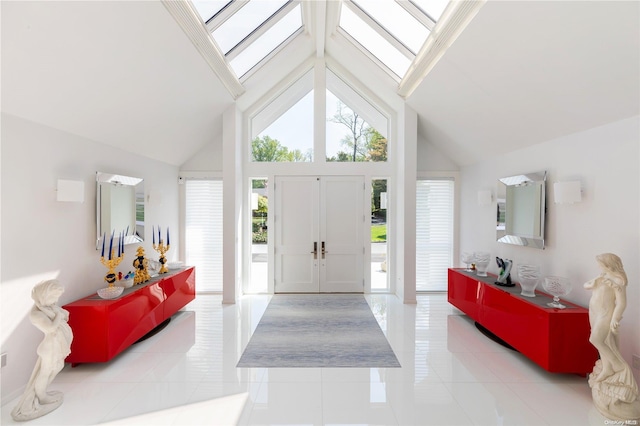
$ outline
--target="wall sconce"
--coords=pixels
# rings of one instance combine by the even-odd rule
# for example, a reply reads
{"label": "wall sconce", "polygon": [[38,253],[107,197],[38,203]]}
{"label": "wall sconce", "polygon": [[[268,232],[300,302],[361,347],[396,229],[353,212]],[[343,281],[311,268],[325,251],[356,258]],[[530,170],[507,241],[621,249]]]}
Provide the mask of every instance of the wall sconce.
{"label": "wall sconce", "polygon": [[491,204],[492,202],[492,192],[489,190],[481,190],[477,192],[478,205],[481,206],[486,206]]}
{"label": "wall sconce", "polygon": [[57,184],[57,201],[62,202],[73,202],[84,203],[84,181],[80,181],[66,180],[58,179]]}
{"label": "wall sconce", "polygon": [[554,202],[557,204],[571,204],[581,202],[582,197],[581,190],[581,185],[580,181],[570,181],[566,182],[554,182]]}

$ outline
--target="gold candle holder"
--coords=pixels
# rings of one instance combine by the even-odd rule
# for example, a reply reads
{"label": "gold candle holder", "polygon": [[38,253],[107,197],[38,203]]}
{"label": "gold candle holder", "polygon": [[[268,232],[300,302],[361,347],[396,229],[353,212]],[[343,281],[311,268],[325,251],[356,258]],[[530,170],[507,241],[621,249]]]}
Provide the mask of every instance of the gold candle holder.
{"label": "gold candle holder", "polygon": [[158,244],[153,244],[153,248],[160,254],[159,261],[161,265],[161,267],[158,273],[161,274],[166,273],[168,272],[168,268],[166,266],[166,260],[165,253],[169,250],[170,246],[169,244],[164,244],[162,239]]}
{"label": "gold candle holder", "polygon": [[133,262],[133,266],[135,267],[134,281],[134,285],[140,284],[145,282],[149,280],[150,276],[148,272],[148,261],[145,257],[144,247],[139,246],[137,250],[136,257]]}
{"label": "gold candle holder", "polygon": [[110,258],[106,260],[103,255],[100,260],[103,265],[109,269],[103,280],[108,283],[108,287],[113,287],[116,280],[116,276],[115,269],[124,258],[123,252],[120,256],[116,257],[115,258],[114,253],[115,249],[112,249]]}

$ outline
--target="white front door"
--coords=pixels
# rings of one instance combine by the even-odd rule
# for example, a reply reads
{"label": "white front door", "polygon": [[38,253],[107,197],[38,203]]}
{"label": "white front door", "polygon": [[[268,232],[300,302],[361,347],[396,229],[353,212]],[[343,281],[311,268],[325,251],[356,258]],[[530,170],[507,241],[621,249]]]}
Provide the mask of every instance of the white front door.
{"label": "white front door", "polygon": [[364,179],[360,176],[333,176],[329,177],[275,177],[275,293],[363,292],[364,284]]}

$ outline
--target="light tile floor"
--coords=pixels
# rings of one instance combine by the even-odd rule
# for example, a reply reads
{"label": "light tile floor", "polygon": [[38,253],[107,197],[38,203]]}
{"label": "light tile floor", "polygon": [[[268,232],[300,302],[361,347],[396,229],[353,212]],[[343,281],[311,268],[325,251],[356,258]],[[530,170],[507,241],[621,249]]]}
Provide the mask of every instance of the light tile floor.
{"label": "light tile floor", "polygon": [[[392,369],[330,369],[238,369],[236,364],[269,301],[269,296],[244,296],[236,305],[222,305],[220,296],[202,295],[177,314],[162,332],[133,346],[109,363],[65,367],[48,389],[64,391],[65,401],[61,407],[46,416],[30,421],[28,425],[226,425],[265,424],[326,425],[330,424],[431,425],[600,425],[610,424],[594,408],[586,379],[575,375],[549,374],[516,352],[504,348],[479,333],[470,319],[448,304],[444,294],[419,295],[417,305],[405,305],[396,296],[376,294],[365,296],[403,367]],[[1,425],[16,424],[9,415],[15,401],[2,407]]]}

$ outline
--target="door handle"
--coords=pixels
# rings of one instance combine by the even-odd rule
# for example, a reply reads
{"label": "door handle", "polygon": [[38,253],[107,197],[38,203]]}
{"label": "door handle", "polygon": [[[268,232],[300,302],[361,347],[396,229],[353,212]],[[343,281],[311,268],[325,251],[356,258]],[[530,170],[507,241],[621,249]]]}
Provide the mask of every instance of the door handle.
{"label": "door handle", "polygon": [[314,255],[314,260],[317,259],[317,242],[314,242],[314,247],[313,251],[309,252]]}
{"label": "door handle", "polygon": [[325,249],[325,244],[324,240],[321,244],[321,249],[322,259],[325,259],[325,254],[329,254],[328,253]]}

